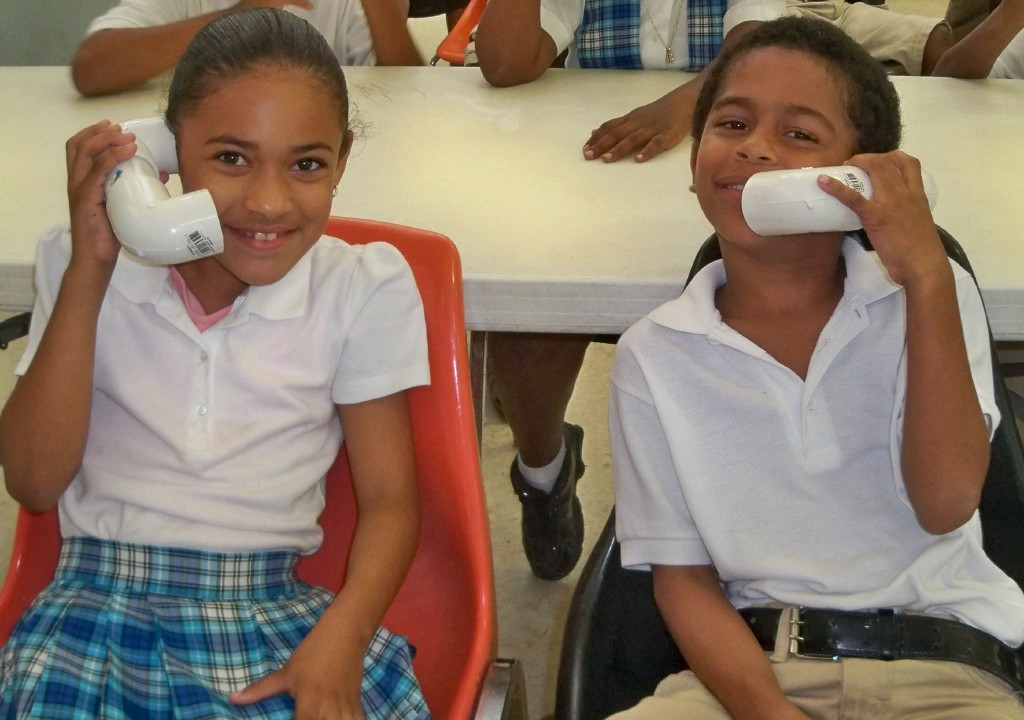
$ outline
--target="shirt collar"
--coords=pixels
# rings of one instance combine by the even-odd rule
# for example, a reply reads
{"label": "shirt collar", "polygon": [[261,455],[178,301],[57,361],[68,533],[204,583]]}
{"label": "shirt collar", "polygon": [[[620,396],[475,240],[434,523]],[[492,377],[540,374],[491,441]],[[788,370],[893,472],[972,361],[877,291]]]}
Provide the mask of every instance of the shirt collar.
{"label": "shirt collar", "polygon": [[[281,320],[299,317],[305,312],[311,282],[312,262],[310,249],[279,281],[267,286],[250,286],[235,302],[231,315],[243,320],[248,314],[256,314],[269,320]],[[150,264],[122,251],[111,281],[111,287],[133,303],[160,306],[170,298],[179,303],[183,302],[171,285],[168,267]]]}
{"label": "shirt collar", "polygon": [[[721,317],[714,304],[715,291],[726,282],[726,273],[723,261],[717,260],[702,268],[689,283],[680,297],[657,308],[648,315],[652,321],[669,329],[690,333],[707,334],[721,324]],[[900,286],[892,281],[875,252],[869,251],[851,234],[844,238],[841,250],[846,264],[846,276],[843,299],[848,304],[865,306],[900,290]]]}

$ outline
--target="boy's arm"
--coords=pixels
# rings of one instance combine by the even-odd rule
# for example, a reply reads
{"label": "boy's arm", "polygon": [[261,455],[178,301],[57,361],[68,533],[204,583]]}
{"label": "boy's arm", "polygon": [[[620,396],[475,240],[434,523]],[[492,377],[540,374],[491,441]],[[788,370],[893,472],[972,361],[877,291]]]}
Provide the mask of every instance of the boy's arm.
{"label": "boy's arm", "polygon": [[689,667],[736,720],[809,720],[784,695],[761,647],[743,620],[722,592],[713,566],[654,566],[653,573],[655,599],[669,629]]}
{"label": "boy's arm", "polygon": [[375,400],[338,407],[349,459],[357,507],[357,522],[344,585],[328,609],[281,669],[231,696],[234,703],[249,704],[282,692],[289,692],[296,700],[296,717],[359,717],[359,694],[363,671],[363,659],[371,639],[406,576],[417,546],[419,533],[419,495],[414,447],[406,392],[401,392]]}
{"label": "boy's arm", "polygon": [[[613,162],[633,153],[636,162],[642,162],[676,146],[686,138],[690,131],[694,108],[701,89],[713,65],[714,61],[700,72],[697,76],[653,102],[634,109],[625,115],[605,122],[592,132],[583,149],[584,157],[589,160],[599,158],[605,162]],[[758,26],[761,22],[751,21],[738,24],[725,37],[722,48],[725,49]]]}
{"label": "boy's arm", "polygon": [[135,154],[134,136],[120,132],[119,128],[105,121],[81,131],[67,142],[68,190],[71,218],[72,249],[70,262],[64,273],[43,334],[28,370],[17,383],[0,417],[0,458],[8,492],[18,502],[33,512],[52,508],[77,472],[84,454],[91,411],[96,334],[99,312],[115,265],[120,247],[111,230],[104,207],[104,182],[117,163]]}
{"label": "boy's arm", "polygon": [[870,173],[874,196],[869,200],[835,181],[822,180],[822,188],[840,199],[858,214],[873,245],[893,281],[903,286],[906,298],[907,386],[902,434],[901,465],[909,500],[923,529],[934,534],[948,533],[968,521],[978,507],[990,456],[989,433],[978,399],[965,344],[954,276],[925,199],[919,161],[901,152],[878,155],[859,155],[848,161]]}
{"label": "boy's arm", "polygon": [[408,2],[400,0],[362,0],[362,5],[370,33],[377,66],[410,66],[423,65],[423,61],[413,41],[408,29]]}
{"label": "boy's arm", "polygon": [[981,23],[941,56],[930,75],[962,78],[984,78],[988,77],[996,61],[1007,46],[1024,27],[1024,0],[1003,0]]}
{"label": "boy's arm", "polygon": [[541,5],[540,0],[490,0],[482,13],[475,37],[475,45],[481,72],[490,84],[501,87],[512,86],[532,81],[540,77],[550,66],[557,56],[557,46],[551,36],[542,28],[540,19]]}
{"label": "boy's arm", "polygon": [[117,92],[139,85],[174,67],[194,35],[203,27],[214,19],[232,12],[255,7],[282,7],[288,4],[311,8],[311,0],[242,0],[230,8],[163,25],[151,27],[110,28],[97,31],[86,37],[80,45],[72,61],[72,80],[77,90],[86,97]]}

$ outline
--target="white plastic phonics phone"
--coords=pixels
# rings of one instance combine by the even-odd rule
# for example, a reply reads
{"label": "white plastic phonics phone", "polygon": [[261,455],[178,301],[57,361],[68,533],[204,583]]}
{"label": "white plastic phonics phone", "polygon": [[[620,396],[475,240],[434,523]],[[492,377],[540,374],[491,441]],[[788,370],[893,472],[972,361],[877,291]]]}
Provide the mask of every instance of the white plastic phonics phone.
{"label": "white plastic phonics phone", "polygon": [[105,189],[107,214],[115,234],[123,247],[136,256],[157,264],[177,264],[223,251],[223,236],[215,205],[209,192],[203,189],[172,197],[160,177],[160,170],[173,175],[178,172],[175,139],[161,116],[121,123],[122,130],[135,133],[138,149],[136,155],[117,165],[107,178]]}
{"label": "white plastic phonics phone", "polygon": [[[850,231],[861,228],[861,222],[854,212],[818,187],[817,177],[824,174],[836,179],[869,198],[873,195],[870,178],[864,170],[853,166],[836,166],[760,172],[753,175],[746,181],[741,198],[742,213],[750,229],[762,236],[788,235],[819,232]],[[931,175],[922,170],[924,188],[930,207],[934,208],[937,198],[937,189]]]}

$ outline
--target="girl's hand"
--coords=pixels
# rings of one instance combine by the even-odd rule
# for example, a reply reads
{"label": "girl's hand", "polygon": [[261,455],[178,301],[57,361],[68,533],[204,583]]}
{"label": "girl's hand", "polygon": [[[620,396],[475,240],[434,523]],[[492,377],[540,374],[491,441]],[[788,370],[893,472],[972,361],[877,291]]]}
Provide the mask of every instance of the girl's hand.
{"label": "girl's hand", "polygon": [[72,264],[81,267],[98,267],[110,272],[115,264],[120,248],[107,216],[104,189],[107,177],[117,164],[133,156],[137,150],[134,134],[122,132],[119,126],[104,120],[82,130],[67,141],[66,146],[69,203],[71,220],[72,248]]}
{"label": "girl's hand", "polygon": [[331,618],[325,614],[296,649],[281,669],[262,678],[230,696],[231,702],[238,704],[251,704],[281,693],[288,693],[294,698],[296,706],[295,720],[364,720],[361,705],[361,688],[365,650],[357,647],[358,643],[345,641],[344,629],[331,629]]}
{"label": "girl's hand", "polygon": [[817,181],[823,191],[836,198],[858,215],[873,246],[893,281],[907,288],[919,280],[950,272],[948,261],[937,232],[924,191],[919,160],[902,152],[897,151],[884,154],[864,154],[853,157],[846,164],[862,168],[870,175],[873,192],[870,200],[833,178],[823,176]]}

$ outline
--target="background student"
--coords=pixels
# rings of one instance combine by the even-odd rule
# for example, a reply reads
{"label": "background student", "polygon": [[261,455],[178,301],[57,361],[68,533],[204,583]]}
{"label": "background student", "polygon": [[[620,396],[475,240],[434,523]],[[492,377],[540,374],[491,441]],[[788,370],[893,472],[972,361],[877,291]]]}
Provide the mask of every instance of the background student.
{"label": "background student", "polygon": [[[633,152],[639,162],[680,141],[708,67],[722,47],[727,47],[763,20],[783,12],[783,0],[643,0],[625,3],[614,0],[490,0],[482,15],[475,41],[480,68],[489,82],[502,87],[537,80],[563,51],[567,51],[566,67],[685,70],[700,71],[696,77],[659,100],[606,123],[594,131],[583,150],[585,157],[610,161]],[[584,526],[575,486],[585,470],[582,456],[583,428],[565,421],[565,412],[592,336],[565,334],[488,333],[488,355],[495,394],[512,431],[518,451],[510,469],[511,483],[522,504],[522,543],[533,573],[540,578],[558,580],[573,569],[581,556]]]}
{"label": "background student", "polygon": [[935,70],[935,75],[963,78],[976,78],[1024,79],[1024,3],[1020,0],[1002,0],[979,25],[974,28],[941,58]]}
{"label": "background student", "polygon": [[284,8],[311,22],[323,35],[342,65],[421,65],[422,61],[407,29],[408,2],[403,0],[242,0],[123,0],[91,23],[72,61],[72,78],[76,88],[84,95],[97,95],[116,92],[138,85],[172,69],[197,31],[211,21],[226,14],[256,7]]}

